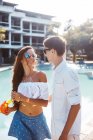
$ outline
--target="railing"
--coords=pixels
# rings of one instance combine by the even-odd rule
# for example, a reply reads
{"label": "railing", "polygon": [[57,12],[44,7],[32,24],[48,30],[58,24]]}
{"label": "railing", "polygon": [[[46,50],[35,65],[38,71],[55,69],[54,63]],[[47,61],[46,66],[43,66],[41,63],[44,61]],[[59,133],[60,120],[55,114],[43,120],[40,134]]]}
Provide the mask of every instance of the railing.
{"label": "railing", "polygon": [[24,32],[30,32],[30,29],[23,29]]}
{"label": "railing", "polygon": [[22,28],[19,26],[11,25],[11,28],[19,30]]}
{"label": "railing", "polygon": [[43,44],[41,43],[32,43],[32,46],[42,46],[43,48]]}
{"label": "railing", "polygon": [[26,42],[28,43],[24,42],[23,44],[24,46],[29,45],[30,45],[30,42]]}
{"label": "railing", "polygon": [[40,33],[44,34],[44,31],[42,30],[33,30],[32,28],[32,33]]}
{"label": "railing", "polygon": [[21,45],[21,42],[19,41],[11,41],[11,45]]}
{"label": "railing", "polygon": [[[87,60],[87,55],[76,55],[76,60],[80,61],[81,60]],[[73,58],[73,55],[67,55],[67,59],[70,60],[74,59]]]}
{"label": "railing", "polygon": [[3,26],[9,26],[9,23],[7,22],[0,21],[0,25]]}
{"label": "railing", "polygon": [[4,40],[2,44],[9,44],[9,40]]}

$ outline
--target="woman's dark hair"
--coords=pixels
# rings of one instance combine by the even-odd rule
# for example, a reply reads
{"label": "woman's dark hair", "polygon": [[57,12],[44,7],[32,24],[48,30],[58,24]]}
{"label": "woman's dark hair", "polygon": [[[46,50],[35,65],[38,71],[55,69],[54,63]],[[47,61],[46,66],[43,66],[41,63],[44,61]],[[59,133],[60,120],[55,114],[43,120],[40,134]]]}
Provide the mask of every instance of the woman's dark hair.
{"label": "woman's dark hair", "polygon": [[51,49],[57,50],[56,51],[58,55],[58,56],[62,56],[64,54],[66,46],[66,42],[65,39],[59,36],[52,36],[54,37],[49,37],[44,40],[43,45],[48,48]]}
{"label": "woman's dark hair", "polygon": [[12,89],[13,91],[17,91],[18,87],[18,86],[22,80],[24,73],[24,71],[21,61],[23,58],[25,52],[30,49],[34,49],[30,46],[26,46],[22,48],[18,53],[15,60],[14,65],[13,73],[12,86],[13,84]]}

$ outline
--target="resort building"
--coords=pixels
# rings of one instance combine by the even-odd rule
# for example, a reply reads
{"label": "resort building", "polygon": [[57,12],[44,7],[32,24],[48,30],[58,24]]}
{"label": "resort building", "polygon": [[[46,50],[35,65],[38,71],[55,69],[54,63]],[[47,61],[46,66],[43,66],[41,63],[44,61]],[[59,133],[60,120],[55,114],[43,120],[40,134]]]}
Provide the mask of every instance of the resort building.
{"label": "resort building", "polygon": [[0,0],[0,30],[1,28],[6,30],[5,34],[5,38],[4,41],[0,41],[0,63],[7,63],[7,62],[10,58],[14,58],[15,55],[21,47],[28,45],[29,45],[33,46],[38,53],[38,56],[42,58],[40,58],[41,60],[44,58],[43,55],[43,45],[42,43],[44,39],[49,25],[53,22],[52,20],[53,16],[37,13],[23,10],[15,8],[17,7],[17,4],[7,2]]}

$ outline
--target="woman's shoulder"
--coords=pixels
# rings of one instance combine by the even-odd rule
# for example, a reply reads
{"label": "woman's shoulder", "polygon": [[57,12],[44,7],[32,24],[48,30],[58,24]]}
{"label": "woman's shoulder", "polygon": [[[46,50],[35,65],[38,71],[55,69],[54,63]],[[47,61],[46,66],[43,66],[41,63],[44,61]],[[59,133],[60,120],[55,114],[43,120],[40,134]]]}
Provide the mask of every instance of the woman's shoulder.
{"label": "woman's shoulder", "polygon": [[46,73],[42,71],[38,71],[38,75],[41,76],[46,76]]}
{"label": "woman's shoulder", "polygon": [[41,83],[42,82],[47,82],[47,78],[45,73],[42,71],[38,71],[38,77]]}

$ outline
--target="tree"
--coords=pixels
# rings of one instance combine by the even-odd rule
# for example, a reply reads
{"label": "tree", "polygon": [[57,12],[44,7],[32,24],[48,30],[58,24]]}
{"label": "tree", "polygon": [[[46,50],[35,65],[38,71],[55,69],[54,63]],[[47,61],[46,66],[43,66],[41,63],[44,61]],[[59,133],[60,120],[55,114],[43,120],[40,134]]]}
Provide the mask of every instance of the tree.
{"label": "tree", "polygon": [[0,41],[3,41],[5,38],[5,34],[6,30],[1,28],[0,29]]}
{"label": "tree", "polygon": [[93,20],[89,19],[91,20],[88,19],[86,22],[79,26],[72,28],[69,29],[69,31],[68,29],[64,35],[65,39],[66,37],[67,42],[68,46],[67,44],[67,49],[70,49],[73,54],[73,62],[75,62],[76,55],[78,50],[82,50],[80,51],[84,50],[86,53],[88,57],[92,52],[93,55]]}
{"label": "tree", "polygon": [[60,29],[61,23],[57,22],[53,22],[48,26],[46,34],[46,37],[56,35],[60,34],[58,32],[59,27]]}

